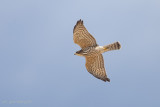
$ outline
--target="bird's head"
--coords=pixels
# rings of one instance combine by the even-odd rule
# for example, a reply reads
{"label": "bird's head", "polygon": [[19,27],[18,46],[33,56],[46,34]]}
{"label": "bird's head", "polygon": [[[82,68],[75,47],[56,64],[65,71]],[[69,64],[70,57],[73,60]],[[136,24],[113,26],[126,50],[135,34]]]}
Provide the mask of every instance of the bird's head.
{"label": "bird's head", "polygon": [[78,51],[73,55],[81,56],[85,56],[83,54],[83,50],[78,50],[80,51]]}

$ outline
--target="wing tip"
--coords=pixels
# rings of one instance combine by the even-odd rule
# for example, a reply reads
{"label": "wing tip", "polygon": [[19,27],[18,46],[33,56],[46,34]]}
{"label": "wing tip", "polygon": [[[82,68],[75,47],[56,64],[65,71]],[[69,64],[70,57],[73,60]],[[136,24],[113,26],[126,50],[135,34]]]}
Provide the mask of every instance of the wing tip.
{"label": "wing tip", "polygon": [[77,24],[83,24],[83,19],[82,21],[81,19],[77,21]]}
{"label": "wing tip", "polygon": [[83,20],[80,19],[80,21],[79,19],[74,27],[73,32],[74,34],[74,31],[77,25],[83,25]]}
{"label": "wing tip", "polygon": [[103,79],[104,82],[108,81],[109,83],[110,81],[110,79],[108,78]]}

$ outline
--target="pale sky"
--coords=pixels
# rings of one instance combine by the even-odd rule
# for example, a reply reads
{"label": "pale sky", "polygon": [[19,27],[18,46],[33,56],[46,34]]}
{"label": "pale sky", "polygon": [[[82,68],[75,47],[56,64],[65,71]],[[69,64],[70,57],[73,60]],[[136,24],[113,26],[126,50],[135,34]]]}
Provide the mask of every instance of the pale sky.
{"label": "pale sky", "polygon": [[[80,1],[72,0],[2,0],[0,2],[0,84],[0,107],[160,107],[160,0],[82,0]],[[119,41],[122,46],[121,50],[109,52],[103,54],[107,73],[111,81],[110,83],[97,79],[88,73],[85,67],[85,58],[73,55],[73,54],[81,48],[73,42],[73,28],[79,18],[83,20],[85,25],[88,30],[96,39],[99,45],[104,45]]]}

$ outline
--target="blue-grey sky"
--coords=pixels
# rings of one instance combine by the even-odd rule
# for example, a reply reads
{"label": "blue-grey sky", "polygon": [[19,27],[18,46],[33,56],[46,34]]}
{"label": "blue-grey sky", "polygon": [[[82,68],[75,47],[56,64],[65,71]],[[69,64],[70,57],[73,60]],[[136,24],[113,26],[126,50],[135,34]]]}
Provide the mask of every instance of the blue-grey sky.
{"label": "blue-grey sky", "polygon": [[[160,0],[83,0],[79,1],[73,0],[1,0],[0,3],[0,106],[3,107],[95,107],[99,106],[108,107],[160,107]],[[93,76],[88,73],[85,67],[85,58],[73,55],[78,50],[81,48],[73,42],[73,28],[79,18],[83,20],[85,25],[88,30],[96,39],[99,45],[105,45],[117,41],[121,43],[122,47],[120,51],[115,51],[104,53],[104,57],[105,65],[108,76],[111,80],[111,83],[106,83],[93,77]]]}

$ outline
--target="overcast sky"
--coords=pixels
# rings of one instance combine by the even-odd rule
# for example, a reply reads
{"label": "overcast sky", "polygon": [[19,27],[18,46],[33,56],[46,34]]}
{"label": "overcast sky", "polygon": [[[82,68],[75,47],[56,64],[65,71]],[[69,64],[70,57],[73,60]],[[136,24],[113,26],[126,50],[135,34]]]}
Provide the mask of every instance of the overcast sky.
{"label": "overcast sky", "polygon": [[[3,107],[160,107],[160,0],[82,0],[80,1],[72,0],[2,0],[0,2],[0,106]],[[77,51],[81,48],[73,42],[73,28],[79,18],[83,20],[85,25],[88,30],[96,39],[99,45],[104,45],[119,41],[122,46],[121,50],[108,52],[103,54],[107,73],[111,81],[110,83],[99,80],[90,75],[85,68],[85,58],[73,55]]]}

